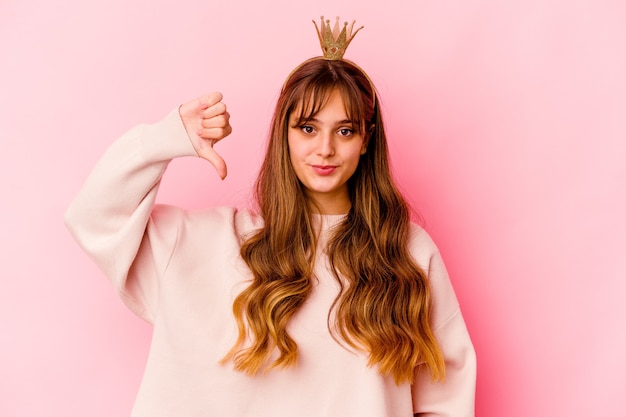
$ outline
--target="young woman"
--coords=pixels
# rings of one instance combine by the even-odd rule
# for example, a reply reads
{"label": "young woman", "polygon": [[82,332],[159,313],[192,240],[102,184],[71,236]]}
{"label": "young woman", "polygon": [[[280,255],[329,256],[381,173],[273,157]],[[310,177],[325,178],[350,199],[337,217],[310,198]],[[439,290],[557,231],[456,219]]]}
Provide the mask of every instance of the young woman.
{"label": "young woman", "polygon": [[426,232],[410,222],[407,205],[394,185],[389,170],[385,132],[379,104],[372,82],[360,68],[347,60],[318,57],[304,62],[289,76],[278,99],[267,151],[256,185],[256,210],[219,207],[196,212],[154,204],[160,179],[172,158],[196,155],[212,163],[221,177],[226,175],[226,164],[212,147],[231,132],[228,113],[219,93],[212,93],[184,104],[156,124],[135,127],[112,145],[98,163],[66,214],[66,223],[79,243],[107,274],[130,309],[155,327],[145,374],[132,415],[136,417],[247,416],[253,417],[312,416],[472,416],[474,411],[475,354],[441,257]]}

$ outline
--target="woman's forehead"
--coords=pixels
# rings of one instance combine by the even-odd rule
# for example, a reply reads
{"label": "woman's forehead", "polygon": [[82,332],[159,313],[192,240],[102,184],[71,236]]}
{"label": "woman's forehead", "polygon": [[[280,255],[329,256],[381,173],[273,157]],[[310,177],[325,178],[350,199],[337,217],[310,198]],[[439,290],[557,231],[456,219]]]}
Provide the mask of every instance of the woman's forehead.
{"label": "woman's forehead", "polygon": [[327,86],[326,88],[310,89],[304,92],[300,98],[296,100],[290,115],[290,119],[309,119],[313,117],[321,110],[325,107],[329,100],[334,94],[338,94],[341,99],[341,106],[343,111],[347,118],[352,120],[362,118],[356,112],[355,105],[351,102],[356,99],[347,94],[346,89],[339,86]]}

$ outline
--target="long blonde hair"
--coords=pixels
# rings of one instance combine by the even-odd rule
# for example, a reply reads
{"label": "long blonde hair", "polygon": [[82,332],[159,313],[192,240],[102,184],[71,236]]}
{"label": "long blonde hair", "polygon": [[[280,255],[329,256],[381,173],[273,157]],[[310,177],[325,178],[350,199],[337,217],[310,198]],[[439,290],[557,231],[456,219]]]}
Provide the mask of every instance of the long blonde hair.
{"label": "long blonde hair", "polygon": [[[232,360],[236,369],[252,374],[275,367],[288,367],[297,363],[297,345],[287,331],[287,325],[312,291],[312,273],[317,237],[311,218],[311,202],[291,166],[287,141],[288,122],[292,112],[297,111],[301,122],[311,118],[322,108],[331,91],[339,88],[349,118],[367,141],[367,149],[349,183],[351,209],[328,243],[327,251],[332,271],[340,285],[341,290],[333,305],[335,323],[328,322],[330,332],[353,348],[369,353],[369,365],[378,365],[380,374],[392,376],[397,383],[412,382],[416,366],[425,362],[434,379],[443,379],[445,372],[443,358],[430,325],[430,293],[426,276],[411,257],[408,248],[410,220],[408,206],[394,184],[390,173],[386,140],[378,100],[368,77],[351,62],[314,59],[302,64],[290,75],[279,96],[272,124],[267,152],[256,183],[255,195],[264,226],[242,243],[241,255],[255,278],[234,300],[233,310],[239,329],[239,338],[223,361]],[[280,355],[270,364],[270,357],[276,350]]]}

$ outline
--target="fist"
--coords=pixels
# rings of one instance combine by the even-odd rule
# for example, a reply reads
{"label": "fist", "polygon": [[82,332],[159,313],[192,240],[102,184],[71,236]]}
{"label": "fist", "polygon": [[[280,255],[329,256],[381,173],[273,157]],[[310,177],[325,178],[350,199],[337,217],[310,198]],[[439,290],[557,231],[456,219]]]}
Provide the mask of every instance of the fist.
{"label": "fist", "polygon": [[198,156],[207,160],[214,166],[219,176],[223,179],[227,176],[227,170],[225,162],[221,156],[214,149],[214,145],[232,132],[232,128],[229,122],[230,116],[225,105],[222,100],[222,93],[214,92],[200,97],[180,106],[179,111],[180,116],[190,140],[194,147]]}

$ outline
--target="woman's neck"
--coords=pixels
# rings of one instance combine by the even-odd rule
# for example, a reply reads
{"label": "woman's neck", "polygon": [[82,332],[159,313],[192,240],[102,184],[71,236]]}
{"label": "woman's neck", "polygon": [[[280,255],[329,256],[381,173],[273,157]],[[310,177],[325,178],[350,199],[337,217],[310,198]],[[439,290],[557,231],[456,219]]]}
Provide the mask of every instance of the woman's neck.
{"label": "woman's neck", "polygon": [[321,197],[317,196],[316,197],[309,195],[311,199],[310,204],[310,209],[312,213],[323,215],[345,215],[350,211],[351,205],[350,199],[346,196],[346,198],[338,198],[335,196],[325,196]]}

